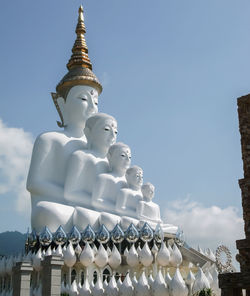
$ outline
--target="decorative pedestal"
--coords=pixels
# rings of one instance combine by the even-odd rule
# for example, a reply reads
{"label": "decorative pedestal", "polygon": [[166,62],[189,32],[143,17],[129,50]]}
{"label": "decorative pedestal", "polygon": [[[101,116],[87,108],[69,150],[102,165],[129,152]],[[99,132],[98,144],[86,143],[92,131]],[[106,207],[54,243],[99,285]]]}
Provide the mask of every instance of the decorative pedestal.
{"label": "decorative pedestal", "polygon": [[43,268],[42,279],[42,295],[45,296],[56,296],[60,295],[61,291],[61,271],[63,264],[64,266],[64,262],[60,257],[54,256],[47,256],[49,257],[45,257],[44,261],[42,263]]}
{"label": "decorative pedestal", "polygon": [[13,269],[13,295],[18,296],[30,296],[30,286],[31,274],[33,270],[33,267],[32,267],[30,262],[19,262]]}

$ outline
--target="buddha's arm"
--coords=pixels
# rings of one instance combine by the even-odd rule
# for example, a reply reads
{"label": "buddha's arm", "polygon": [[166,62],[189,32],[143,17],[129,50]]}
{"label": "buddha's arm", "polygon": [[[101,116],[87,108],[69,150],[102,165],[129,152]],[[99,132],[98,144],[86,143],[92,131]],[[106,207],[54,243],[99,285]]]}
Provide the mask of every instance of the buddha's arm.
{"label": "buddha's arm", "polygon": [[137,214],[138,218],[142,220],[144,219],[149,220],[153,220],[147,215],[145,215],[144,211],[145,213],[144,206],[144,202],[140,201],[137,207]]}
{"label": "buddha's arm", "polygon": [[125,210],[126,198],[126,193],[122,190],[121,189],[118,193],[116,201],[116,211],[120,212]]}
{"label": "buddha's arm", "polygon": [[137,213],[138,218],[143,217],[142,212],[143,214],[143,209],[144,205],[143,207],[143,202],[140,201],[137,206],[136,211],[136,215]]}
{"label": "buddha's arm", "polygon": [[100,175],[99,175],[94,185],[92,195],[92,200],[93,204],[95,204],[99,202],[103,202],[103,195],[105,191],[106,182],[104,178]]}
{"label": "buddha's arm", "polygon": [[50,168],[50,163],[47,158],[53,149],[53,143],[49,141],[43,136],[38,137],[34,144],[31,161],[30,167],[27,180],[27,189],[32,195],[36,195],[50,197],[54,197],[60,199],[63,195],[63,187],[56,184],[47,179],[47,173]]}
{"label": "buddha's arm", "polygon": [[71,201],[80,201],[84,198],[83,193],[81,189],[81,183],[84,181],[80,179],[83,174],[85,160],[84,157],[79,157],[78,153],[73,153],[70,157],[67,164],[66,176],[64,186],[64,196],[66,200]]}
{"label": "buddha's arm", "polygon": [[156,213],[157,220],[158,222],[162,222],[161,217],[160,211],[160,207],[157,205],[156,204],[157,208]]}
{"label": "buddha's arm", "polygon": [[158,223],[158,222],[160,223],[163,221],[160,218],[160,209],[158,205],[152,203],[151,211],[145,214],[144,202],[139,202],[137,210],[138,217],[141,219],[146,219],[146,220]]}

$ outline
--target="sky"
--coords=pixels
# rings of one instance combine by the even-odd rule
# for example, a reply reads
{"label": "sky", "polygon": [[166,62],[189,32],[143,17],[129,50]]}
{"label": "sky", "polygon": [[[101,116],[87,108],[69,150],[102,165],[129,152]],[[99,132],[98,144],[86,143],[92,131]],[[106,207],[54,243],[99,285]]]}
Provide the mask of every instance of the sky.
{"label": "sky", "polygon": [[233,252],[236,239],[244,238],[242,217],[241,198],[238,181],[243,175],[241,155],[240,136],[238,129],[237,98],[250,92],[250,20],[249,16],[250,4],[249,0],[188,0],[158,0],[154,1],[142,0],[90,0],[80,1],[52,0],[37,1],[29,0],[4,1],[0,2],[0,83],[1,87],[0,98],[0,231],[15,230],[26,232],[30,219],[30,201],[25,186],[33,142],[40,133],[57,129],[58,116],[50,95],[66,72],[66,65],[70,57],[75,35],[78,6],[83,3],[87,31],[86,38],[93,70],[103,85],[103,92],[99,99],[99,111],[113,115],[118,120],[118,140],[128,144],[132,151],[132,163],[141,166],[144,171],[144,181],[153,183],[156,188],[155,202],[159,204],[165,221],[180,226],[184,231],[187,242],[195,247],[199,244],[202,248],[209,247],[214,249],[221,244],[228,245]]}

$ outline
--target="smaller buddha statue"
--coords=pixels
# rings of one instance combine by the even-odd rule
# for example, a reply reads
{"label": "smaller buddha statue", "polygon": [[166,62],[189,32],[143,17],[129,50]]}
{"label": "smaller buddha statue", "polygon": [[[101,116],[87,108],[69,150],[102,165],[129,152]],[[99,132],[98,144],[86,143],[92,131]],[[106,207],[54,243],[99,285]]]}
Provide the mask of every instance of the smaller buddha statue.
{"label": "smaller buddha statue", "polygon": [[137,218],[137,207],[140,200],[142,200],[142,195],[141,188],[143,181],[143,170],[138,166],[133,166],[127,170],[125,175],[127,183],[126,188],[122,188],[119,192],[117,197],[116,206],[116,212],[123,216],[121,222],[124,229],[131,223],[137,224],[139,220],[133,220]]}
{"label": "smaller buddha statue", "polygon": [[82,228],[82,226],[87,224],[96,225],[99,215],[100,214],[94,211],[90,211],[87,209],[92,209],[91,199],[97,176],[103,173],[107,173],[109,170],[109,165],[106,157],[109,147],[116,142],[117,128],[117,122],[112,116],[102,113],[97,113],[89,118],[86,122],[84,130],[87,140],[87,150],[78,150],[71,154],[68,162],[64,188],[64,197],[68,204],[74,206],[75,210],[73,216],[73,224]]}
{"label": "smaller buddha statue", "polygon": [[113,214],[115,213],[116,201],[117,196],[120,189],[126,187],[126,180],[125,175],[126,171],[129,167],[131,162],[131,150],[126,144],[122,143],[114,143],[109,149],[107,156],[109,163],[110,169],[108,173],[104,173],[97,176],[97,180],[93,189],[92,198],[92,204],[98,211],[103,211],[100,216],[100,224],[105,224],[107,228],[112,230],[115,225],[120,222],[120,217]]}
{"label": "smaller buddha statue", "polygon": [[109,212],[114,212],[116,204],[116,198],[118,193],[120,189],[126,187],[126,183],[125,174],[130,165],[131,159],[131,153],[130,149],[126,144],[120,143],[116,143],[110,147],[107,156],[109,162],[110,170],[108,173],[100,174],[97,178],[96,183],[93,190],[92,197],[92,203],[95,208],[99,210],[105,210]]}
{"label": "smaller buddha statue", "polygon": [[171,224],[166,224],[162,222],[160,214],[160,207],[156,203],[152,202],[153,197],[154,199],[155,187],[149,182],[142,185],[141,189],[143,197],[143,199],[138,202],[137,209],[137,216],[140,221],[138,224],[139,228],[143,227],[144,223],[147,222],[154,230],[156,227],[159,223],[164,233],[168,233],[168,235],[172,235],[176,234],[178,227]]}
{"label": "smaller buddha statue", "polygon": [[91,198],[96,179],[99,174],[108,172],[109,166],[106,156],[109,148],[116,141],[117,129],[117,122],[112,116],[102,113],[97,113],[89,118],[86,122],[84,130],[87,140],[87,149],[85,150],[81,149],[73,152],[68,161],[64,189],[64,196],[68,203],[73,205],[91,207]]}
{"label": "smaller buddha statue", "polygon": [[162,223],[162,221],[160,215],[160,209],[158,205],[152,201],[155,191],[155,187],[149,182],[142,185],[141,189],[143,197],[143,200],[140,200],[137,207],[137,213],[139,220],[146,221],[153,227],[155,227],[158,223]]}

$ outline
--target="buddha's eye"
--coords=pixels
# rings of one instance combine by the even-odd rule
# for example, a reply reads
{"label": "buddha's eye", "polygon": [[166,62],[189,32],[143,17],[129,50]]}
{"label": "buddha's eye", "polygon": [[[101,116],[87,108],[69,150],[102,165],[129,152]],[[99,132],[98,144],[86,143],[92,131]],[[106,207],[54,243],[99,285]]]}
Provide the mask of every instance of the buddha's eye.
{"label": "buddha's eye", "polygon": [[108,127],[103,128],[106,130],[104,131],[109,131],[111,129]]}
{"label": "buddha's eye", "polygon": [[129,159],[131,159],[131,156],[129,156]]}
{"label": "buddha's eye", "polygon": [[121,154],[122,157],[125,157],[125,154]]}
{"label": "buddha's eye", "polygon": [[118,131],[115,131],[116,136],[118,133]]}
{"label": "buddha's eye", "polygon": [[81,100],[83,101],[87,101],[87,98],[86,97],[82,97]]}
{"label": "buddha's eye", "polygon": [[98,106],[98,102],[95,102],[95,105]]}

